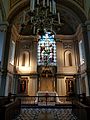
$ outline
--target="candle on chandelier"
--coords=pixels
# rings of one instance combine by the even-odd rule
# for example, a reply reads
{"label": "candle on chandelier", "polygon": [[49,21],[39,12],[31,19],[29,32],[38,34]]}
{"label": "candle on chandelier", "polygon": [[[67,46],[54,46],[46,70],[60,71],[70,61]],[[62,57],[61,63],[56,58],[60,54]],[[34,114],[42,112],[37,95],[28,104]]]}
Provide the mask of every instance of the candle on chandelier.
{"label": "candle on chandelier", "polygon": [[31,16],[31,24],[32,22],[33,16],[32,18]]}
{"label": "candle on chandelier", "polygon": [[37,5],[39,5],[39,0],[37,0]]}
{"label": "candle on chandelier", "polygon": [[30,0],[30,11],[32,11],[32,0]]}
{"label": "candle on chandelier", "polygon": [[25,19],[26,13],[24,10],[23,15],[23,23],[25,23]]}
{"label": "candle on chandelier", "polygon": [[34,35],[35,33],[35,26],[34,24],[33,33]]}
{"label": "candle on chandelier", "polygon": [[47,6],[49,6],[49,0],[47,0]]}
{"label": "candle on chandelier", "polygon": [[38,7],[37,9],[37,16],[38,14]]}
{"label": "candle on chandelier", "polygon": [[60,25],[60,15],[58,11],[58,22]]}
{"label": "candle on chandelier", "polygon": [[32,5],[32,10],[34,11],[35,4],[35,0],[33,0]]}
{"label": "candle on chandelier", "polygon": [[33,13],[35,5],[35,0],[30,0],[30,11],[32,11]]}
{"label": "candle on chandelier", "polygon": [[51,7],[51,2],[50,0],[50,12],[52,12],[52,7],[51,9],[52,5]]}
{"label": "candle on chandelier", "polygon": [[56,2],[54,0],[52,1],[53,7],[53,14],[56,14]]}
{"label": "candle on chandelier", "polygon": [[43,7],[45,7],[45,0],[43,0]]}

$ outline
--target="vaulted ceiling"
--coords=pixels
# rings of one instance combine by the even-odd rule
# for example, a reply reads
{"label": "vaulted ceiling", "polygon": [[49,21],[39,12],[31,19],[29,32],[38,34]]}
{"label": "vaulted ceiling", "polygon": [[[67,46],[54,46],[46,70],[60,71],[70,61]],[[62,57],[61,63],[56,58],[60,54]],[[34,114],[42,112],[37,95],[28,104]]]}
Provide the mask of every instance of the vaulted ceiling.
{"label": "vaulted ceiling", "polygon": [[[62,23],[64,24],[60,27],[54,27],[54,32],[55,30],[56,34],[61,34],[68,35],[68,34],[70,35],[75,33],[78,26],[80,24],[85,22],[86,18],[84,11],[84,5],[83,1],[85,0],[57,0],[57,11],[59,11],[60,12],[61,22]],[[22,31],[20,33],[20,29],[19,29],[21,24],[20,21],[20,20],[23,16],[23,14],[24,10],[28,9],[30,6],[29,0],[11,0],[10,3],[11,6],[10,7],[11,10],[9,15],[8,20],[10,23],[15,25],[19,34],[26,35],[31,35],[32,33],[30,24],[28,24],[25,26],[24,27]]]}

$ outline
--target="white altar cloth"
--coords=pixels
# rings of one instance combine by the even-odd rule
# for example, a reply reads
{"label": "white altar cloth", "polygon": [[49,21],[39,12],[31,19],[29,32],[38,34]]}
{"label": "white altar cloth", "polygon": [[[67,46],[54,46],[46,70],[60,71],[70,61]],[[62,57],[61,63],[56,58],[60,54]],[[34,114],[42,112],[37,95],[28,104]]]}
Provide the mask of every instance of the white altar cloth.
{"label": "white altar cloth", "polygon": [[[59,99],[57,92],[53,92],[43,91],[38,91],[36,97],[37,95],[35,102],[37,104],[43,103],[44,104],[45,102],[45,105],[47,101],[47,104],[58,103],[62,103]],[[47,98],[47,99],[46,100],[46,98]]]}

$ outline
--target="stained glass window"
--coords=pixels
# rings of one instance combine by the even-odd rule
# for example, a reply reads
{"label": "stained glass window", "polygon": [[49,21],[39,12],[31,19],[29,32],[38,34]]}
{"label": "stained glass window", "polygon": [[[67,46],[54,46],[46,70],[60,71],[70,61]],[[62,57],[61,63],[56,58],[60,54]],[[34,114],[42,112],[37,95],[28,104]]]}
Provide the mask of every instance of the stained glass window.
{"label": "stained glass window", "polygon": [[51,32],[46,32],[46,34],[41,36],[40,35],[40,39],[38,43],[38,65],[46,65],[55,66],[56,64],[56,43],[54,39],[54,35],[51,34]]}

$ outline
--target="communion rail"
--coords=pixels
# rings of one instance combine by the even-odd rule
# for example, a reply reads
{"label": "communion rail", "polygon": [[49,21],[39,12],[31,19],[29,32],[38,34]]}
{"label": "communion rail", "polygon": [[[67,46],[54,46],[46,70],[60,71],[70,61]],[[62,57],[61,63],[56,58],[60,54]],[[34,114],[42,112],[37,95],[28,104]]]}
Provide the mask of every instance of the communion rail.
{"label": "communion rail", "polygon": [[64,107],[68,106],[72,106],[73,102],[73,98],[72,97],[64,96],[46,96],[48,95],[44,96],[24,96],[18,95],[20,96],[15,96],[20,99],[21,99],[21,106],[28,106],[28,107],[32,106],[30,107],[35,106],[66,106]]}

